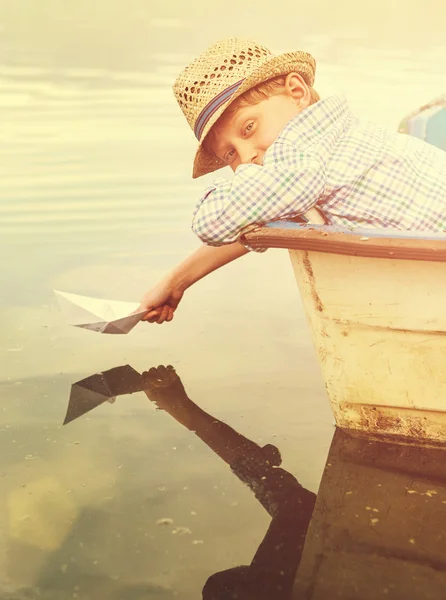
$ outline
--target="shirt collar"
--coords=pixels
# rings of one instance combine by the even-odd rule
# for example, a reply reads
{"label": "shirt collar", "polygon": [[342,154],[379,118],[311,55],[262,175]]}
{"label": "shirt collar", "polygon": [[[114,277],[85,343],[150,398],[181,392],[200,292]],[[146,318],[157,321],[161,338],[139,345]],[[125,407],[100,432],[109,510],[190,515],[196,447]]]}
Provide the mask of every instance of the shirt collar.
{"label": "shirt collar", "polygon": [[289,121],[277,138],[275,143],[280,142],[293,141],[298,139],[300,143],[307,143],[324,134],[333,124],[341,122],[346,122],[355,117],[351,112],[344,96],[337,95],[333,95],[319,101],[305,109]]}

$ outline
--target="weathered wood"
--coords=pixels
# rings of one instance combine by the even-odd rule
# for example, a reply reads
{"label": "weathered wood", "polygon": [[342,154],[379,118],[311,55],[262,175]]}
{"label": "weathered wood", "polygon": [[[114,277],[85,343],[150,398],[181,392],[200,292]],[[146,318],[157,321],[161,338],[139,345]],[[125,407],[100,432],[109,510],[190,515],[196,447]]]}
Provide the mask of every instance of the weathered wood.
{"label": "weathered wood", "polygon": [[324,380],[337,424],[341,427],[437,443],[446,441],[446,235],[428,237],[404,235],[383,238],[383,232],[371,231],[370,236],[323,227],[288,224],[281,230],[269,227],[244,234],[250,245],[288,248],[297,282],[311,329]]}
{"label": "weathered wood", "polygon": [[241,236],[242,241],[246,241],[250,247],[257,249],[266,248],[286,248],[292,250],[303,250],[315,252],[332,253],[350,256],[357,256],[377,258],[391,258],[405,260],[430,261],[446,262],[446,233],[432,234],[428,236],[399,232],[380,230],[361,230],[349,231],[332,226],[315,225],[291,227],[287,222],[287,227],[271,224],[266,227],[254,227]]}

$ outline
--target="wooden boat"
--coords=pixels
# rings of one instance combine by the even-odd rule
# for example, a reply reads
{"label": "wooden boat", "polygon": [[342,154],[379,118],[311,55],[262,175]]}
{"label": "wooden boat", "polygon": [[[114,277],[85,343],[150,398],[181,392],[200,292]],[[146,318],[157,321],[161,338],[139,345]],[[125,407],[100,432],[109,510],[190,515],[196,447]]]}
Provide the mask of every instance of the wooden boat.
{"label": "wooden boat", "polygon": [[386,230],[343,230],[316,223],[307,225],[281,221],[244,233],[245,240],[254,248],[284,248],[288,249],[317,352],[326,388],[338,426],[369,434],[397,436],[413,440],[434,443],[446,442],[446,234],[423,236],[408,232],[390,232]]}

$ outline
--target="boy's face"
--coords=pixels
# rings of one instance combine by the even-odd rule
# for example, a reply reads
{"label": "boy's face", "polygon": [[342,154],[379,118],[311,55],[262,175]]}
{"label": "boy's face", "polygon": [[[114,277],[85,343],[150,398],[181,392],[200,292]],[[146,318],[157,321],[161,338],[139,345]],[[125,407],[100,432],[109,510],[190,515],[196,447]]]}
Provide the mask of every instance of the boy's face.
{"label": "boy's face", "polygon": [[275,140],[289,121],[310,104],[306,101],[302,102],[303,98],[284,92],[253,105],[240,107],[233,115],[227,116],[223,115],[212,129],[212,135],[210,139],[210,146],[215,155],[229,165],[234,172],[240,164],[252,164],[263,165],[263,158],[266,151]]}

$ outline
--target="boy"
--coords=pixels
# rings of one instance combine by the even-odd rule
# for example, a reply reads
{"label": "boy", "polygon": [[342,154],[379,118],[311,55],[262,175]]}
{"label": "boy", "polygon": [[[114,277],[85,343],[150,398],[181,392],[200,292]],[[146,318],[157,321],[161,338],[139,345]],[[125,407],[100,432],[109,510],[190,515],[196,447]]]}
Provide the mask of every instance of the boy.
{"label": "boy", "polygon": [[213,45],[182,72],[174,85],[174,92],[181,108],[199,142],[193,170],[194,178],[229,165],[235,174],[232,181],[218,180],[206,190],[194,213],[192,228],[204,244],[142,298],[139,310],[150,310],[143,320],[160,323],[170,321],[186,289],[214,270],[245,254],[250,250],[237,241],[241,231],[251,224],[260,225],[275,220],[303,217],[307,220],[345,227],[367,227],[440,232],[446,230],[446,153],[415,138],[391,132],[367,123],[359,123],[342,98],[333,96],[321,101],[314,89],[315,61],[309,54],[299,51],[275,56],[254,41],[242,38],[229,38]]}

